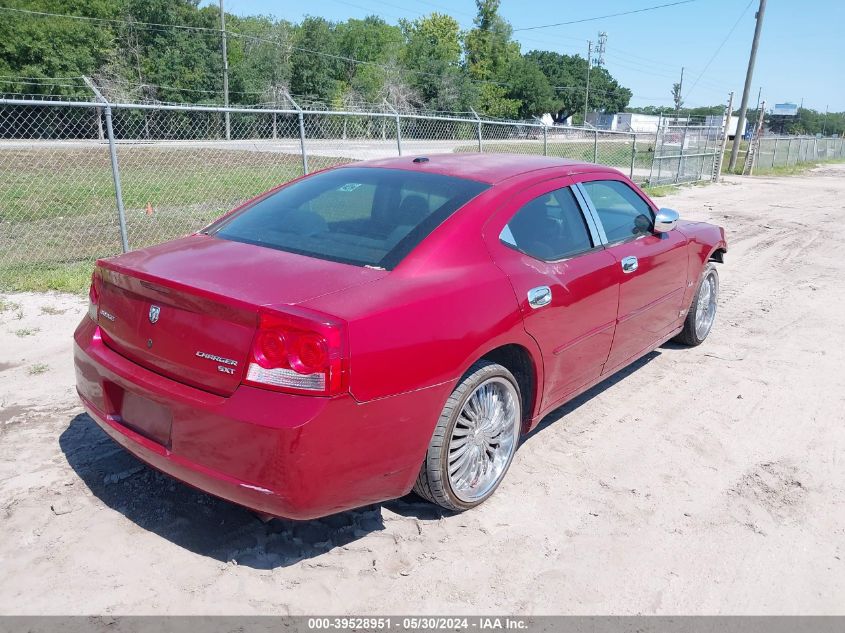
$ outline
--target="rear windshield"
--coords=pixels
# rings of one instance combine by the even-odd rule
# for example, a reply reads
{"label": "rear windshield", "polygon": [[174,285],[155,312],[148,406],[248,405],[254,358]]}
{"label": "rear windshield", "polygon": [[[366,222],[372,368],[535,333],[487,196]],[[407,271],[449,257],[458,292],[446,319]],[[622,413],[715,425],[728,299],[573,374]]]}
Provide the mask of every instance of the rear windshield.
{"label": "rear windshield", "polygon": [[330,170],[296,182],[256,202],[209,231],[218,237],[345,263],[393,268],[418,244],[457,209],[486,189],[490,185],[465,179],[403,170],[359,167]]}

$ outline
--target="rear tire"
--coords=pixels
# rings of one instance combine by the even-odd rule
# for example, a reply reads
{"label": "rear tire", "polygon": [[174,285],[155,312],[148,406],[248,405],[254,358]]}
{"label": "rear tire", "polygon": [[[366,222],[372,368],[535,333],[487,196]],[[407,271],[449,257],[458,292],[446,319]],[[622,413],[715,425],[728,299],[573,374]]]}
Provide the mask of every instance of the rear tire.
{"label": "rear tire", "polygon": [[683,329],[673,340],[684,345],[693,346],[699,345],[706,339],[710,332],[715,319],[719,288],[719,277],[715,265],[709,262],[702,271],[697,289],[693,297],[692,303],[688,310]]}
{"label": "rear tire", "polygon": [[522,401],[517,381],[508,369],[491,361],[482,360],[473,364],[448,399],[439,419],[413,490],[422,497],[449,510],[462,511],[475,507],[490,497],[504,478],[518,445],[522,421]]}

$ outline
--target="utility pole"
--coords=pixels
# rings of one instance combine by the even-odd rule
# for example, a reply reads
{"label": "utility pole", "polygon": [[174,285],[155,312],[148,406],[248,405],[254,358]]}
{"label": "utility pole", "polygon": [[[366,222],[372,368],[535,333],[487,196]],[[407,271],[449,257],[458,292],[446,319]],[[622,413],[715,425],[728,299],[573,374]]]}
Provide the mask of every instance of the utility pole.
{"label": "utility pole", "polygon": [[596,66],[600,67],[604,65],[605,61],[604,55],[606,51],[607,36],[606,32],[602,31],[598,33],[598,41],[596,49],[596,57],[594,61]]}
{"label": "utility pole", "polygon": [[725,118],[723,126],[723,136],[720,145],[719,155],[716,159],[716,163],[712,180],[715,182],[719,182],[721,177],[721,169],[728,140],[732,115],[732,108],[734,93],[732,90],[729,94],[728,103],[725,112]]}
{"label": "utility pole", "polygon": [[826,122],[828,115],[829,106],[827,104],[826,106],[825,113],[823,121],[823,125],[822,136],[825,136],[826,132]]}
{"label": "utility pole", "polygon": [[680,80],[678,86],[678,92],[676,101],[675,122],[677,124],[679,124],[679,116],[680,108],[682,104],[682,93],[684,73],[684,67],[681,67]]}
{"label": "utility pole", "polygon": [[588,101],[589,91],[590,71],[591,67],[592,47],[592,41],[588,41],[588,48],[586,60],[587,62],[586,85],[585,95],[584,118],[584,125],[586,128],[587,122]]}
{"label": "utility pole", "polygon": [[[223,77],[224,107],[228,108],[229,104],[228,73],[227,44],[227,37],[225,25],[225,21],[224,0],[220,0],[220,20],[222,40]],[[227,110],[224,114],[225,122],[225,132],[226,140],[231,140],[230,125],[230,114]]]}
{"label": "utility pole", "polygon": [[[762,91],[762,87],[761,85],[758,89],[758,94],[757,101],[755,109],[755,112],[757,112],[758,117],[760,113],[761,112],[760,107]],[[757,122],[756,119],[754,124],[755,128],[756,129],[758,121]]]}
{"label": "utility pole", "polygon": [[756,16],[756,22],[745,82],[740,108],[737,128],[737,132],[734,139],[729,166],[729,170],[733,171],[736,165],[741,141],[745,128],[748,101],[759,42],[766,4],[766,0],[759,0],[759,6]]}

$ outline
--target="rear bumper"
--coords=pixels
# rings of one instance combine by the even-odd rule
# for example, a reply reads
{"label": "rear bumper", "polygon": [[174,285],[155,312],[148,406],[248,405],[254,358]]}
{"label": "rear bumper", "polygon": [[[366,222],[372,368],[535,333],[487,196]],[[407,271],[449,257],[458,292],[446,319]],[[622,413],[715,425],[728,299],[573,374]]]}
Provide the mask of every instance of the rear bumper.
{"label": "rear bumper", "polygon": [[[266,514],[295,519],[309,519],[401,496],[411,489],[450,386],[442,385],[360,404],[348,395],[335,398],[290,395],[241,385],[230,397],[222,397],[194,388],[145,369],[109,349],[100,338],[98,327],[87,316],[76,330],[74,347],[77,389],[83,404],[96,423],[114,440],[149,465],[199,489]],[[157,433],[145,432],[144,410],[159,421]],[[133,423],[122,418],[131,399]]]}

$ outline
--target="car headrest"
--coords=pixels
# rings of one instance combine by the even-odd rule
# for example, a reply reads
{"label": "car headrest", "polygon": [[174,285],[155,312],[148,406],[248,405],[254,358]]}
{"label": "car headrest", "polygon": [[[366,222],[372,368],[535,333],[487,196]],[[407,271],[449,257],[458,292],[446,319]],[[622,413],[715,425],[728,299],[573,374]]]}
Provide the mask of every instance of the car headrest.
{"label": "car headrest", "polygon": [[427,201],[422,195],[412,194],[405,197],[394,214],[392,218],[396,225],[416,225],[420,223],[429,212],[429,206]]}

